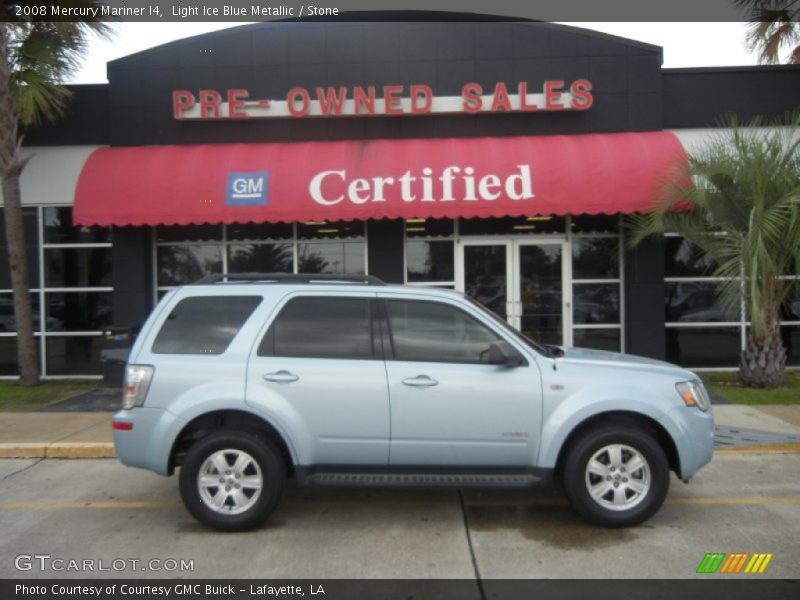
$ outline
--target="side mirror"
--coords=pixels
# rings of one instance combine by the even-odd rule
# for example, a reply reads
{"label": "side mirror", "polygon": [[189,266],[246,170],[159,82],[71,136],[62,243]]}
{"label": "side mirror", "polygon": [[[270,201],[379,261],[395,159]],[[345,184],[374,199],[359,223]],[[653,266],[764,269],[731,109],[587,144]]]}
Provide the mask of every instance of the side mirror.
{"label": "side mirror", "polygon": [[526,364],[525,358],[510,344],[504,340],[498,340],[491,343],[488,350],[488,360],[489,364],[502,365],[509,367],[517,367]]}

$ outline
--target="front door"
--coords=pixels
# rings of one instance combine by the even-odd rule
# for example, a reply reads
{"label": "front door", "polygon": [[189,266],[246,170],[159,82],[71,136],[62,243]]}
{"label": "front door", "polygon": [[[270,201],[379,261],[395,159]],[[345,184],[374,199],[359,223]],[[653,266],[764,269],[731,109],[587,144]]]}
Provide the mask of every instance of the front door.
{"label": "front door", "polygon": [[398,466],[430,465],[472,467],[529,467],[538,446],[541,416],[541,381],[538,366],[532,361],[517,367],[489,364],[487,355],[491,342],[502,338],[495,330],[458,305],[423,297],[387,293],[378,295],[386,301],[388,348],[386,366],[390,396],[391,422],[390,464]]}
{"label": "front door", "polygon": [[476,241],[462,241],[459,245],[459,256],[457,288],[482,303],[532,339],[545,344],[571,345],[569,321],[571,315],[570,306],[567,244],[561,240],[532,241],[528,240],[480,240]]}

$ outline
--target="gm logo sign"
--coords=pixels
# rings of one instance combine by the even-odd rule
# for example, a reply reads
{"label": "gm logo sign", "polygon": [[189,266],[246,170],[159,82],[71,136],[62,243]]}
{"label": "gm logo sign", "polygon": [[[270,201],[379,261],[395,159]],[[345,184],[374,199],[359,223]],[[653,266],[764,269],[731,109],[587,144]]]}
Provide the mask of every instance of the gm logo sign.
{"label": "gm logo sign", "polygon": [[267,204],[268,196],[269,171],[262,171],[258,172],[229,172],[227,176],[226,195],[226,205],[256,205]]}

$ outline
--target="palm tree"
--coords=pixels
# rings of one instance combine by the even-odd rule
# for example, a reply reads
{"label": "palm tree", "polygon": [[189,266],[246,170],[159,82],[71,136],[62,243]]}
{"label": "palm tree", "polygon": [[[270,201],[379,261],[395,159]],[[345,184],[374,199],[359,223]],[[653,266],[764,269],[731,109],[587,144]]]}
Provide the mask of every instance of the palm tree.
{"label": "palm tree", "polygon": [[[756,119],[742,126],[732,116],[722,121],[723,129],[708,139],[703,147],[689,157],[687,171],[672,184],[664,202],[655,212],[634,216],[629,221],[634,246],[649,235],[676,232],[710,256],[715,264],[714,276],[722,278],[718,290],[722,303],[735,312],[743,305],[749,321],[746,347],[741,354],[739,375],[743,386],[774,387],[783,383],[787,355],[780,334],[781,309],[788,303],[795,282],[786,278],[797,273],[800,266],[800,112],[764,128],[762,120]],[[686,210],[686,199],[693,204],[692,210]]]}
{"label": "palm tree", "polygon": [[[39,382],[37,352],[34,338],[21,204],[20,177],[28,159],[21,151],[22,137],[20,130],[45,120],[55,119],[64,111],[70,95],[69,90],[60,83],[76,68],[91,31],[104,35],[110,31],[105,24],[95,21],[84,20],[59,23],[31,22],[0,22],[0,176],[4,206],[5,228],[17,331],[18,358],[21,384],[26,386],[35,385]],[[71,5],[99,6],[99,0],[79,0]]]}
{"label": "palm tree", "polygon": [[734,4],[746,10],[749,23],[747,30],[747,46],[752,51],[758,51],[760,64],[777,64],[781,62],[782,52],[787,50],[786,58],[788,63],[800,65],[800,0],[734,0]]}

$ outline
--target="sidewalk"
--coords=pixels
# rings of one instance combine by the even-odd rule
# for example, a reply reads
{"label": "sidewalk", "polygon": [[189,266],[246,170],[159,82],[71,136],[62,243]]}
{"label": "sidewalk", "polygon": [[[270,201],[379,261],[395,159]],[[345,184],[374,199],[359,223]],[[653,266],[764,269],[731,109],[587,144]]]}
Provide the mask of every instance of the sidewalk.
{"label": "sidewalk", "polygon": [[[115,456],[112,440],[111,421],[112,411],[99,412],[54,412],[0,413],[0,458],[107,458]],[[713,406],[717,426],[716,445],[718,450],[726,452],[800,452],[800,405],[784,405],[760,407],[729,404]]]}

